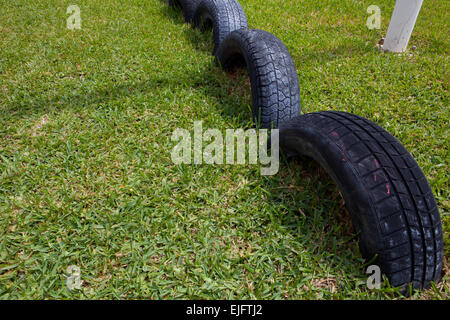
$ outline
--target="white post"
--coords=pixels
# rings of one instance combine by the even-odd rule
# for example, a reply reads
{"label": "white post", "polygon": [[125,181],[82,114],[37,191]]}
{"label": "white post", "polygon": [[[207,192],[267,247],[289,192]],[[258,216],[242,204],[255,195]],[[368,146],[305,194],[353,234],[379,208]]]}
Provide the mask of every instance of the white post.
{"label": "white post", "polygon": [[423,2],[423,0],[397,0],[391,20],[386,37],[384,42],[383,49],[387,51],[396,52],[404,52],[406,49],[416,21]]}

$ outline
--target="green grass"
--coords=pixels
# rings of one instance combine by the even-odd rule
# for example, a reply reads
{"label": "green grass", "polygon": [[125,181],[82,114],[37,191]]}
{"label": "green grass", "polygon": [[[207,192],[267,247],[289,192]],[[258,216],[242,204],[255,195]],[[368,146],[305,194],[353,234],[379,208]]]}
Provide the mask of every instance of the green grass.
{"label": "green grass", "polygon": [[[349,219],[338,190],[321,168],[311,162],[283,163],[278,176],[261,178],[258,166],[176,166],[171,162],[172,132],[177,128],[192,128],[194,120],[203,120],[204,128],[232,128],[251,127],[250,94],[244,72],[229,76],[216,67],[210,53],[212,49],[211,34],[198,32],[184,23],[181,11],[171,9],[161,0],[74,1],[52,0],[42,1],[0,0],[0,297],[4,299],[128,298],[273,299],[386,299],[395,297],[392,288],[370,291],[365,286],[367,277]],[[410,43],[418,48],[406,55],[382,54],[374,46],[386,32],[395,1],[309,0],[241,0],[251,27],[273,32],[287,45],[295,61],[299,74],[304,111],[337,110],[352,112],[378,123],[399,139],[415,157],[429,179],[442,213],[447,258],[449,254],[449,128],[448,59],[449,55],[448,16],[450,1],[426,0]],[[434,289],[413,295],[419,299],[448,299],[450,295],[448,274]],[[383,13],[382,30],[368,30],[365,26],[369,4],[379,4]],[[70,291],[65,284],[66,270],[71,264],[81,267],[83,289]],[[66,29],[67,6],[79,3],[83,30]]]}

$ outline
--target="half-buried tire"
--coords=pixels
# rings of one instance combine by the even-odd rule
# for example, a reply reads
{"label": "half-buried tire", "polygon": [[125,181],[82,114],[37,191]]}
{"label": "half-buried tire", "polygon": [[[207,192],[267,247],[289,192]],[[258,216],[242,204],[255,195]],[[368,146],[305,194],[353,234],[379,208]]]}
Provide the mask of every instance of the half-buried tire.
{"label": "half-buried tire", "polygon": [[359,116],[341,112],[320,112],[303,115],[283,124],[280,130],[280,146],[288,156],[301,155],[313,158],[326,170],[338,186],[349,210],[354,226],[360,237],[360,250],[364,258],[369,260],[374,258],[373,264],[378,265],[387,276],[393,286],[402,288],[407,295],[409,284],[414,289],[429,288],[432,281],[436,282],[440,279],[443,262],[443,236],[440,215],[431,189],[422,171],[414,159],[398,140],[377,125]]}
{"label": "half-buried tire", "polygon": [[217,52],[217,60],[226,71],[246,64],[250,78],[252,95],[252,107],[254,120],[259,122],[263,128],[278,128],[281,123],[300,115],[300,107],[301,109],[299,82],[295,65],[287,48],[276,36],[264,31],[245,28],[233,32],[227,36],[220,46]]}
{"label": "half-buried tire", "polygon": [[193,22],[194,26],[203,28],[212,27],[213,31],[214,43],[213,55],[215,55],[218,48],[221,43],[225,38],[228,35],[233,31],[248,27],[247,19],[244,10],[238,1],[234,0],[202,0],[199,4],[195,12]]}
{"label": "half-buried tire", "polygon": [[[193,20],[195,12],[197,8],[201,1],[202,0],[178,0],[178,1],[181,5],[185,19],[186,22],[191,23]],[[174,4],[175,0],[171,0]]]}

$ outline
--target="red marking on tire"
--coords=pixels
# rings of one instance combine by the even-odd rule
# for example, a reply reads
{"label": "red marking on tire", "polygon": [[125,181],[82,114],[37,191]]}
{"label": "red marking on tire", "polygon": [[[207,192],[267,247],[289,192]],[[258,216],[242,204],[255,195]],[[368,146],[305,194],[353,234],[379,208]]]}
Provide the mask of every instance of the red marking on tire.
{"label": "red marking on tire", "polygon": [[387,185],[386,183],[387,193],[389,196],[390,194],[390,187],[389,182]]}
{"label": "red marking on tire", "polygon": [[380,168],[379,161],[378,163],[377,159],[374,159],[374,161],[376,168]]}
{"label": "red marking on tire", "polygon": [[342,143],[339,145],[341,149],[342,161],[345,162],[347,161],[345,155],[345,147],[343,143]]}
{"label": "red marking on tire", "polygon": [[[345,147],[343,143],[342,142],[338,144],[341,150],[342,160],[344,162],[346,162],[347,161],[344,152],[345,154]],[[339,134],[336,132],[334,131],[330,133],[330,136],[335,137],[333,138],[339,139]],[[330,147],[332,148],[331,145]]]}

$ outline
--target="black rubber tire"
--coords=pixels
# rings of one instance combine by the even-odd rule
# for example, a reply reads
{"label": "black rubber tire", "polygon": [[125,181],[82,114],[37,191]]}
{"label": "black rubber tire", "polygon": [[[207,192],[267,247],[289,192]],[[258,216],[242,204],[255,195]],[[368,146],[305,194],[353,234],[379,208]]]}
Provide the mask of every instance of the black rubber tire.
{"label": "black rubber tire", "polygon": [[250,77],[252,96],[252,107],[254,120],[260,123],[262,128],[278,128],[281,123],[300,115],[301,104],[300,97],[299,81],[295,65],[287,48],[278,38],[268,32],[246,28],[235,31],[225,38],[217,52],[217,60],[226,71],[245,63]]}
{"label": "black rubber tire", "polygon": [[193,20],[195,12],[197,8],[201,1],[202,0],[179,0],[180,3],[182,8],[185,19],[186,22],[191,23]]}
{"label": "black rubber tire", "polygon": [[436,202],[428,182],[418,164],[400,142],[382,128],[366,119],[351,114],[340,112],[320,112],[303,115],[284,124],[280,129],[280,147],[289,155],[303,155],[313,158],[326,170],[338,186],[349,210],[356,231],[360,233],[360,250],[364,258],[369,260],[377,256],[375,262],[387,276],[393,286],[406,290],[410,283],[414,289],[429,288],[431,280],[436,282],[440,279],[443,262],[443,237],[441,221]]}
{"label": "black rubber tire", "polygon": [[242,7],[238,1],[234,0],[201,0],[194,15],[193,25],[197,27],[205,26],[210,26],[213,30],[214,44],[213,55],[215,55],[219,46],[226,37],[228,35],[233,31],[248,27],[246,15]]}

